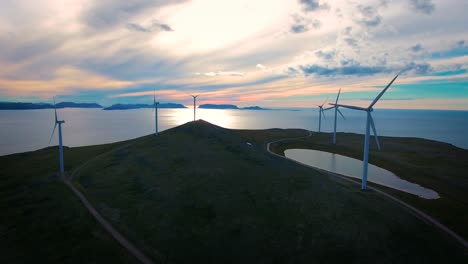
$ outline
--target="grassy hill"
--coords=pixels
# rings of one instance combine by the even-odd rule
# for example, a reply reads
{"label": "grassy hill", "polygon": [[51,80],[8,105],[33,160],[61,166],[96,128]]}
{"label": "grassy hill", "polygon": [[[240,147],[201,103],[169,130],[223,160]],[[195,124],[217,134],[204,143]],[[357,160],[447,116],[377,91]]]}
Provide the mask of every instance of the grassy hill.
{"label": "grassy hill", "polygon": [[[382,151],[377,151],[372,137],[369,158],[369,162],[393,172],[402,178],[434,190],[439,193],[441,199],[431,200],[421,199],[415,196],[387,188],[379,187],[411,204],[435,217],[463,237],[468,240],[468,179],[466,170],[468,162],[468,150],[462,149],[449,144],[425,139],[413,138],[379,137],[382,145]],[[272,149],[279,154],[284,154],[285,149],[296,148],[315,149],[344,155],[362,160],[363,150],[363,135],[348,133],[337,133],[337,146],[332,145],[332,133],[316,133],[311,137],[293,141],[285,141],[272,144]],[[262,137],[262,131],[258,131],[258,137]]]}
{"label": "grassy hill", "polygon": [[[0,157],[0,263],[124,263],[136,263],[136,261],[99,226],[95,222],[78,200],[58,177],[56,173],[58,165],[58,151],[56,147],[32,152]],[[65,149],[66,169],[71,170],[89,158],[109,150],[123,143],[82,148]]]}
{"label": "grassy hill", "polygon": [[362,193],[358,187],[340,179],[329,177],[317,171],[299,166],[289,161],[267,154],[262,143],[274,138],[304,135],[304,131],[293,130],[240,131],[224,129],[202,121],[196,121],[165,131],[157,137],[153,135],[141,138],[96,158],[75,173],[74,184],[82,190],[101,213],[131,240],[156,260],[165,263],[419,263],[466,263],[467,253],[456,243],[394,203],[371,191]]}

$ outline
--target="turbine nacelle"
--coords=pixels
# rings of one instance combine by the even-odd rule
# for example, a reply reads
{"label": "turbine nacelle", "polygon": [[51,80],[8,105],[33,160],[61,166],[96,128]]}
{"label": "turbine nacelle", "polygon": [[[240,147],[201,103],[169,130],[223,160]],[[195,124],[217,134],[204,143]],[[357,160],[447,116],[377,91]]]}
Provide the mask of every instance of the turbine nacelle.
{"label": "turbine nacelle", "polygon": [[316,105],[318,108],[319,106],[319,127],[318,132],[321,132],[321,120],[322,114],[325,119],[324,111],[329,109],[323,109],[324,104],[325,104],[328,99],[328,97],[327,97],[324,102],[320,105]]}
{"label": "turbine nacelle", "polygon": [[196,118],[196,98],[200,95],[191,95],[189,96],[193,97],[193,103],[194,119],[193,119],[195,122]]}

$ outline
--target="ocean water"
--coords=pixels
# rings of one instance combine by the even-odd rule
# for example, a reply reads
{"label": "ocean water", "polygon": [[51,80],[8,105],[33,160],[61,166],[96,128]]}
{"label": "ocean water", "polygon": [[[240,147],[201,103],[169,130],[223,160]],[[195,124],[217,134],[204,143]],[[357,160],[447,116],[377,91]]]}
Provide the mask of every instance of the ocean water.
{"label": "ocean water", "polygon": [[[71,147],[110,143],[134,138],[154,133],[154,114],[152,109],[125,110],[105,111],[98,109],[58,109],[59,119],[65,120],[63,127],[63,134],[64,144]],[[446,142],[468,150],[468,111],[405,110],[396,110],[376,109],[373,113],[374,121],[379,135],[405,137],[417,137]],[[40,149],[48,146],[49,139],[54,125],[54,115],[52,109],[44,110],[0,110],[0,155],[4,155]],[[238,129],[297,128],[312,130],[318,130],[318,109],[300,109],[296,111],[282,110],[257,111],[253,110],[221,110],[197,109],[197,119],[202,119],[223,127]],[[160,131],[180,125],[193,120],[193,109],[159,109],[159,127]],[[364,133],[366,116],[364,112],[342,109],[346,119],[339,117],[337,131],[345,132]],[[322,121],[322,131],[329,132],[333,131],[333,110],[325,112],[325,117]],[[56,133],[52,139],[51,145],[57,145],[58,140]]]}

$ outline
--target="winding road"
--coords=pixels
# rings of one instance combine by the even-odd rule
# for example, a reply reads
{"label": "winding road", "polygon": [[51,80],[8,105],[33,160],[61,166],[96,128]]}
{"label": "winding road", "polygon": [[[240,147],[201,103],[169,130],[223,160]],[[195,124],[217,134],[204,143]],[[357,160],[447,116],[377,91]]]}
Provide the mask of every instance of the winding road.
{"label": "winding road", "polygon": [[70,188],[73,193],[82,203],[88,211],[103,228],[123,247],[132,255],[136,258],[142,263],[147,264],[153,264],[154,262],[148,257],[132,243],[127,239],[118,231],[113,227],[111,223],[106,220],[93,206],[85,196],[73,185],[71,181],[78,173],[81,170],[89,164],[97,159],[102,156],[126,147],[137,142],[137,140],[124,145],[119,147],[100,154],[82,164],[82,165],[73,170],[70,177],[63,179],[65,184]]}

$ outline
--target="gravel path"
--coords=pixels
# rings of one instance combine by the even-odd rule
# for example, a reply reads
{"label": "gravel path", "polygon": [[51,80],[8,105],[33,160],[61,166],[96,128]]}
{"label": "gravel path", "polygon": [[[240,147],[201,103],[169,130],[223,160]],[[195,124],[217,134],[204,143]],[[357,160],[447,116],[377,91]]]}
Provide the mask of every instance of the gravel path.
{"label": "gravel path", "polygon": [[148,264],[153,264],[154,262],[141,251],[133,244],[128,240],[118,231],[98,212],[81,192],[72,184],[71,180],[77,175],[79,171],[85,167],[93,161],[102,156],[109,153],[120,149],[126,147],[136,142],[129,143],[96,156],[83,164],[77,168],[71,173],[70,177],[64,179],[64,182],[79,199],[88,211],[105,230],[122,246],[131,254],[137,258],[141,263]]}

